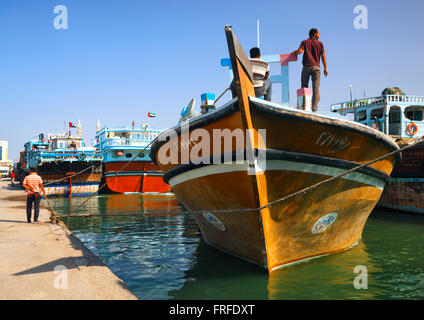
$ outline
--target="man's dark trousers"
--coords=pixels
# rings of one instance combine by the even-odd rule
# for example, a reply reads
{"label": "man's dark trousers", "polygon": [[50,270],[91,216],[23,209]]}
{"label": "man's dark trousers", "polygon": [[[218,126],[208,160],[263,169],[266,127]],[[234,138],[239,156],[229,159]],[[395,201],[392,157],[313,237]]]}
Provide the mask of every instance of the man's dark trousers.
{"label": "man's dark trousers", "polygon": [[31,216],[32,206],[34,202],[34,222],[38,221],[39,212],[39,208],[41,199],[41,195],[39,193],[35,193],[27,196],[27,222],[30,223],[31,223]]}
{"label": "man's dark trousers", "polygon": [[301,77],[301,87],[304,88],[308,88],[309,79],[311,76],[312,80],[313,95],[312,100],[312,109],[313,111],[317,111],[318,107],[318,103],[320,99],[319,89],[320,85],[320,67],[314,66],[303,66]]}

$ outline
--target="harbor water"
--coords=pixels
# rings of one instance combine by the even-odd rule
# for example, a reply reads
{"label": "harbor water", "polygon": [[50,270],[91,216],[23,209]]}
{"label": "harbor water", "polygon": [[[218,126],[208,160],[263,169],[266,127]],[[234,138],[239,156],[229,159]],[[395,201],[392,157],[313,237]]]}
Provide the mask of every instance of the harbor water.
{"label": "harbor water", "polygon": [[[66,217],[61,219],[75,235],[111,269],[118,277],[122,279],[139,299],[370,299],[424,299],[424,216],[377,209],[373,211],[366,224],[361,242],[349,250],[288,267],[269,274],[265,269],[212,248],[204,242],[194,219],[190,214],[172,213],[183,210],[173,194],[132,194],[98,195],[81,206],[87,197],[51,198],[50,202],[59,215],[76,214],[95,214],[101,216],[91,217]],[[355,278],[362,285],[362,289],[355,288]]]}

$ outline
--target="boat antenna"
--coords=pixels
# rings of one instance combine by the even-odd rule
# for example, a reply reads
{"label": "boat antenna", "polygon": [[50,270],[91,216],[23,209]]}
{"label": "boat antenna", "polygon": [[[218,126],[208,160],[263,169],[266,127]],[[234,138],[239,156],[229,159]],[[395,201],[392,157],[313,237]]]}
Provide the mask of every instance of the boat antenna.
{"label": "boat antenna", "polygon": [[260,41],[259,30],[259,19],[257,19],[257,46],[259,49],[260,45]]}

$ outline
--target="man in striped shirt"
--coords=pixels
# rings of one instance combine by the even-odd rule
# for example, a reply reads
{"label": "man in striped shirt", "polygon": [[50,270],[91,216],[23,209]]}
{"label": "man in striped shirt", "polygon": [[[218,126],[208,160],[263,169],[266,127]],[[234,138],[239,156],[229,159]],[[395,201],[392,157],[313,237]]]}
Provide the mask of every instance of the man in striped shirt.
{"label": "man in striped shirt", "polygon": [[[272,88],[272,84],[269,78],[269,64],[261,59],[261,55],[259,47],[255,47],[250,50],[250,60],[252,68],[253,78],[253,83],[256,97],[264,96],[264,100],[271,101]],[[233,80],[230,87],[231,89],[233,98],[237,96],[236,86]]]}
{"label": "man in striped shirt", "polygon": [[41,190],[43,193],[46,199],[46,195],[42,179],[36,172],[36,168],[30,168],[30,175],[26,176],[23,182],[23,186],[27,191],[27,222],[31,224],[31,216],[32,206],[34,203],[34,223],[40,223],[38,220],[39,213],[39,209],[41,197]]}

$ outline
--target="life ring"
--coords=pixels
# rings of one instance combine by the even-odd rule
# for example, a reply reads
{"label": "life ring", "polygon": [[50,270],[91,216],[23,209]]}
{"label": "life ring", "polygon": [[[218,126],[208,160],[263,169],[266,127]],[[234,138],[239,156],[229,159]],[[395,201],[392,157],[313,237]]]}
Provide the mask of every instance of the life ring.
{"label": "life ring", "polygon": [[[408,126],[407,128],[409,135],[413,136],[414,135],[417,133],[418,129],[416,124],[411,122]],[[414,129],[414,131],[411,131],[412,126]]]}

